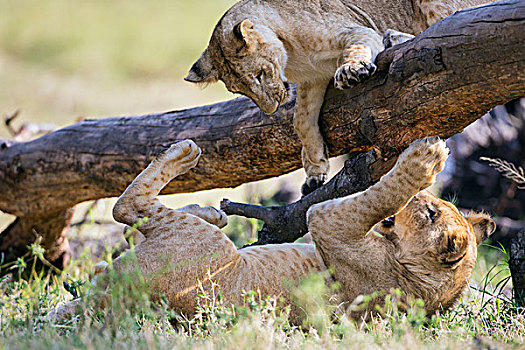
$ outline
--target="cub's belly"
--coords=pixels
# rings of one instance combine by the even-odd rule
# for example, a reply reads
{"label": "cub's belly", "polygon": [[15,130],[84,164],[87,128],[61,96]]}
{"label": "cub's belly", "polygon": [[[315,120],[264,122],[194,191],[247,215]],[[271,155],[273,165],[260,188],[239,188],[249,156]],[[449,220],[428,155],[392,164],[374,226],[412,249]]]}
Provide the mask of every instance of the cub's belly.
{"label": "cub's belly", "polygon": [[249,247],[239,251],[245,263],[244,267],[239,280],[240,289],[259,291],[262,295],[281,296],[287,298],[290,291],[290,287],[294,285],[301,279],[313,272],[324,270],[325,266],[317,255],[313,244],[291,243],[293,244],[284,244]]}
{"label": "cub's belly", "polygon": [[[157,300],[160,295],[164,295],[168,301],[170,308],[188,316],[194,315],[198,297],[201,304],[208,302],[200,296],[204,294],[213,295],[223,294],[224,305],[236,304],[241,306],[244,302],[243,291],[256,291],[263,296],[283,297],[288,300],[290,287],[312,272],[324,270],[325,266],[315,250],[315,245],[294,243],[290,244],[269,245],[245,248],[235,252],[232,256],[225,256],[208,259],[196,260],[192,263],[180,264],[170,263],[163,268],[158,267],[155,259],[151,259],[151,253],[147,258],[141,256],[141,250],[137,251],[138,265],[145,279],[152,298]],[[132,264],[126,269],[132,269],[137,267]],[[119,266],[118,270],[123,270],[123,266]]]}
{"label": "cub's belly", "polygon": [[238,259],[227,268],[214,276],[212,280],[217,283],[216,290],[208,280],[198,287],[187,290],[182,295],[180,291],[168,299],[173,302],[173,308],[186,314],[194,313],[197,299],[204,291],[210,295],[222,293],[224,305],[229,305],[233,304],[242,306],[245,301],[244,292],[255,291],[263,297],[270,296],[278,298],[282,297],[289,303],[290,289],[310,273],[326,269],[316,252],[313,244],[290,244],[268,245],[240,249]]}

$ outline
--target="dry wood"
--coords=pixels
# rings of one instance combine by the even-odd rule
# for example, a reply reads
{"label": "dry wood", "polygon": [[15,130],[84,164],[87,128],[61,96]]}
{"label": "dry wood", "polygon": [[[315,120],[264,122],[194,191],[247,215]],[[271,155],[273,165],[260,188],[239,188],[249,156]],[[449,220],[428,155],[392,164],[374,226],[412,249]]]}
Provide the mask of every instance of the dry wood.
{"label": "dry wood", "polygon": [[346,161],[343,168],[325,185],[297,201],[285,206],[268,207],[232,202],[226,199],[221,202],[221,209],[229,215],[237,215],[262,220],[265,224],[258,234],[258,240],[253,245],[288,243],[293,242],[308,232],[306,214],[311,205],[331,199],[346,196],[366,189],[379,180],[381,176],[393,166],[397,157],[384,160],[377,156],[375,151],[369,151],[358,155]]}
{"label": "dry wood", "polygon": [[7,129],[15,141],[20,142],[27,141],[36,136],[48,133],[53,131],[57,129],[57,126],[53,124],[45,124],[23,123],[17,130],[13,127],[12,123],[20,114],[20,110],[16,110],[15,112],[11,114],[4,117],[4,122]]}
{"label": "dry wood", "polygon": [[[293,99],[272,116],[264,116],[248,98],[238,98],[228,102],[181,111],[135,117],[110,118],[84,121],[46,135],[34,141],[21,143],[0,140],[0,210],[18,216],[21,221],[55,215],[83,201],[119,195],[155,154],[177,140],[192,138],[202,147],[203,153],[199,166],[171,183],[163,193],[189,192],[220,187],[230,187],[287,173],[301,167],[299,142],[293,130],[292,119],[294,104]],[[377,60],[379,71],[372,79],[350,90],[342,91],[328,89],[321,117],[321,128],[332,156],[375,146],[387,158],[395,156],[411,142],[429,135],[448,137],[458,132],[495,106],[525,95],[525,2],[517,0],[500,2],[459,12],[434,25],[411,41],[381,53]],[[6,242],[16,242],[5,234],[0,241],[0,251],[7,251]]]}

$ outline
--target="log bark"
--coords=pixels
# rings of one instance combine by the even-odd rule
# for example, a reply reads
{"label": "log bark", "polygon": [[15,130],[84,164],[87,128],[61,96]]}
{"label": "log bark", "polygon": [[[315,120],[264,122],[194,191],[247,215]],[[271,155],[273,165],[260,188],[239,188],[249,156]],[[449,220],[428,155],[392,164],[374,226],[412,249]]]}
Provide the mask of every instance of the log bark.
{"label": "log bark", "polygon": [[43,236],[42,244],[46,249],[46,258],[56,267],[61,269],[67,265],[70,259],[70,254],[69,243],[67,236],[73,215],[73,209],[69,209],[53,213],[47,213],[41,216],[28,216],[18,217],[4,230],[0,236],[0,243],[2,258],[3,262],[13,261],[26,253],[27,247],[35,241],[39,236]]}
{"label": "log bark", "polygon": [[523,307],[525,306],[525,229],[521,231],[512,239],[510,247],[509,266],[512,278],[514,298],[517,305]]}
{"label": "log bark", "polygon": [[[31,142],[16,143],[0,140],[0,210],[24,218],[45,218],[67,210],[79,202],[106,197],[118,196],[133,179],[159,151],[177,140],[192,138],[202,147],[203,153],[199,166],[169,184],[163,194],[195,191],[221,187],[234,187],[244,183],[281,175],[300,168],[300,144],[293,130],[294,96],[273,115],[267,117],[249,100],[243,97],[217,104],[180,111],[134,117],[124,117],[87,120],[51,133]],[[386,159],[395,156],[411,142],[424,136],[437,135],[446,138],[458,132],[495,106],[525,95],[525,2],[517,0],[509,0],[459,12],[434,25],[409,42],[387,50],[377,57],[378,72],[371,80],[343,92],[329,87],[325,99],[320,124],[331,155],[335,156],[357,149],[377,148]],[[8,248],[0,243],[0,252]]]}
{"label": "log bark", "polygon": [[309,208],[314,204],[335,198],[347,196],[366,189],[379,180],[381,176],[394,166],[397,156],[384,160],[373,151],[365,152],[361,153],[346,161],[343,168],[325,185],[297,201],[288,205],[268,207],[232,202],[225,198],[221,203],[221,208],[227,215],[237,215],[262,220],[265,224],[259,232],[257,241],[251,245],[291,243],[308,233],[306,214]]}

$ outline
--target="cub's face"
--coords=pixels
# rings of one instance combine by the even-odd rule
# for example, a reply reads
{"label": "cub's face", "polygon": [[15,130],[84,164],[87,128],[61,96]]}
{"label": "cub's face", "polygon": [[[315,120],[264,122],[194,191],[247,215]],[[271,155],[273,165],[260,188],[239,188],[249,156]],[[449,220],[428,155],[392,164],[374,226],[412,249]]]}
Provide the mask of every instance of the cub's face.
{"label": "cub's face", "polygon": [[226,60],[226,68],[220,77],[229,91],[242,94],[252,99],[262,111],[268,114],[274,113],[281,104],[285,102],[288,95],[288,84],[285,79],[282,71],[280,62],[268,54],[277,51],[268,47],[265,47],[260,50],[242,57],[231,57]]}
{"label": "cub's face", "polygon": [[480,213],[464,216],[450,203],[439,199],[426,191],[422,191],[413,198],[405,208],[393,217],[378,224],[374,229],[395,241],[399,250],[399,256],[407,261],[419,257],[424,257],[429,264],[437,271],[445,269],[452,270],[462,275],[468,279],[471,271],[474,266],[477,254],[477,246],[487,238],[495,229],[495,224],[488,215]]}
{"label": "cub's face", "polygon": [[255,25],[247,19],[228,29],[226,25],[219,22],[213,34],[208,47],[197,62],[195,62],[185,80],[197,83],[211,83],[221,79],[229,91],[242,94],[252,99],[262,111],[268,114],[274,113],[287,98],[289,86],[284,75],[284,69],[286,65],[286,52],[282,43],[270,29],[263,25]]}

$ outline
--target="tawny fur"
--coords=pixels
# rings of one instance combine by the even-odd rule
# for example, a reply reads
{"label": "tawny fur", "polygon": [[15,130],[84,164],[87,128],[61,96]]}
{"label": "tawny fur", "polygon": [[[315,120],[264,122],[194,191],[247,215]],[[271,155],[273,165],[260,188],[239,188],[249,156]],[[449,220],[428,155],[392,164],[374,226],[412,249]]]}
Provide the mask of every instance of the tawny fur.
{"label": "tawny fur", "polygon": [[318,118],[326,88],[331,78],[335,78],[335,87],[346,88],[365,79],[375,72],[374,59],[384,48],[382,37],[384,32],[386,41],[396,45],[412,37],[397,32],[416,34],[457,10],[489,2],[485,0],[364,0],[360,1],[342,0],[242,0],[228,10],[215,27],[208,46],[200,58],[192,67],[185,80],[198,83],[209,83],[222,80],[228,90],[249,96],[265,113],[274,113],[287,96],[287,81],[298,82],[294,125],[303,147],[302,155],[303,165],[308,176],[304,192],[309,192],[324,182],[329,169],[328,156],[318,125]]}
{"label": "tawny fur", "polygon": [[[154,297],[163,294],[167,299],[171,308],[188,316],[194,313],[200,285],[210,289],[210,277],[219,283],[226,303],[242,304],[242,290],[258,290],[263,295],[289,298],[289,282],[296,282],[314,271],[324,271],[328,267],[333,268],[333,277],[341,286],[338,292],[338,300],[346,305],[352,302],[360,295],[399,288],[409,295],[423,299],[427,312],[452,307],[466,287],[475,263],[477,246],[494,231],[494,222],[485,214],[461,215],[454,206],[422,190],[431,185],[442,168],[448,153],[444,143],[437,138],[429,138],[412,144],[400,157],[395,167],[376,184],[364,192],[348,197],[326,201],[311,207],[307,215],[309,228],[314,244],[286,244],[258,246],[237,250],[234,245],[216,225],[224,225],[226,217],[224,213],[211,207],[201,208],[194,206],[180,210],[170,209],[161,204],[156,197],[164,186],[175,177],[186,172],[197,164],[201,150],[191,140],[175,144],[155,159],[134,181],[121,196],[114,207],[114,218],[130,226],[147,216],[149,221],[138,228],[146,238],[135,247],[136,265],[128,265],[118,258],[112,266],[118,271],[138,269],[143,273]],[[70,313],[79,301],[63,306],[54,314],[61,318]],[[395,222],[382,220],[395,214]],[[351,312],[352,316],[359,317],[363,314]]]}

